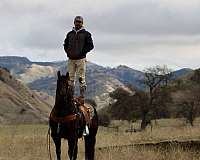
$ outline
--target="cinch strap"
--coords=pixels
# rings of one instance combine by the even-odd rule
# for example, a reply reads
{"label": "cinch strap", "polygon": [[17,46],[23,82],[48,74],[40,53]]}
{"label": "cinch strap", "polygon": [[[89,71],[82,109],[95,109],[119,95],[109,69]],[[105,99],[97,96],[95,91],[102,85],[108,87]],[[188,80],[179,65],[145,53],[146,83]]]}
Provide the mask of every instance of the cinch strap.
{"label": "cinch strap", "polygon": [[68,115],[64,117],[57,117],[52,113],[54,112],[51,112],[50,116],[50,120],[51,119],[57,122],[58,123],[62,123],[75,120],[77,119],[77,114]]}

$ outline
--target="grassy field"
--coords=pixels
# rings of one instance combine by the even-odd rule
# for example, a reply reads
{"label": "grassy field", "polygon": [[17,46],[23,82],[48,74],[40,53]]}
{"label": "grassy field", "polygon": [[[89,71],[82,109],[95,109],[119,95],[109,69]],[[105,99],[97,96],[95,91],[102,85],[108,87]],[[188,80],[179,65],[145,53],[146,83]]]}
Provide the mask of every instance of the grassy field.
{"label": "grassy field", "polygon": [[[129,128],[130,126],[129,122],[121,121],[122,122],[116,121],[112,122],[112,126],[119,126],[119,131],[117,132],[111,129],[100,127],[97,137],[96,152],[96,160],[147,160],[145,159],[152,160],[200,160],[200,154],[196,151],[188,149],[184,149],[178,146],[172,146],[168,149],[162,148],[136,147],[100,149],[101,147],[114,146],[126,145],[138,143],[157,142],[167,140],[186,140],[193,139],[200,140],[200,124],[199,126],[200,119],[195,120],[195,126],[191,127],[183,122],[183,120],[177,119],[169,119],[167,120],[159,120],[156,126],[154,123],[153,130],[147,127],[147,131],[130,134],[132,133],[125,133],[125,129]],[[47,137],[48,125],[0,125],[0,160],[48,160],[47,143]],[[83,160],[84,154],[83,140],[79,139],[79,148],[78,159]],[[67,160],[67,141],[63,139],[62,144],[62,158]],[[51,147],[53,158],[54,156],[54,145],[51,140]],[[137,124],[133,124],[134,127],[138,127],[140,123],[135,123]]]}

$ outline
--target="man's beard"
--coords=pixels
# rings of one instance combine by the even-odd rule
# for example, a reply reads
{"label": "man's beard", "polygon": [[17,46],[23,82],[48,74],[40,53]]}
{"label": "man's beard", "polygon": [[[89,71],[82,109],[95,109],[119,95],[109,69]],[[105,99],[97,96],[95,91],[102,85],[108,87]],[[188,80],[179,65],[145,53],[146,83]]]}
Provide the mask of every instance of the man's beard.
{"label": "man's beard", "polygon": [[80,25],[76,25],[75,28],[77,30],[78,30],[82,27]]}

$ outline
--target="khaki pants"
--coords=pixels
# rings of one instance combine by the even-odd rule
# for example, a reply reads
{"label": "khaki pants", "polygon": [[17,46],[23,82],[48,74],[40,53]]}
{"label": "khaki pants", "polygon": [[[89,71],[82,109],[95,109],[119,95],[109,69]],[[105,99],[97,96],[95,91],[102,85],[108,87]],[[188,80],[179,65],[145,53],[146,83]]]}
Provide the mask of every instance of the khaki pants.
{"label": "khaki pants", "polygon": [[74,60],[68,59],[68,63],[67,66],[69,74],[70,82],[71,85],[75,85],[75,79],[77,74],[78,76],[80,87],[86,87],[85,75],[86,73],[86,58],[84,58],[79,60]]}

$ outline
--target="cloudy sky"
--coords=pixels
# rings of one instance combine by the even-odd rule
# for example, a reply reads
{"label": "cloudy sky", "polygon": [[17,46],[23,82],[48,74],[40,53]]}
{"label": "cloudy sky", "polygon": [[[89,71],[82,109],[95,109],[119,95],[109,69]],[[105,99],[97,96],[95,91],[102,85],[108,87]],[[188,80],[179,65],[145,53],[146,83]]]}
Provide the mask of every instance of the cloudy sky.
{"label": "cloudy sky", "polygon": [[73,25],[73,20],[76,15],[82,15],[84,18],[84,25],[87,30],[91,32],[95,44],[95,48],[92,52],[88,54],[88,60],[104,66],[116,66],[122,64],[127,65],[135,69],[143,70],[146,67],[165,64],[171,68],[176,69],[185,67],[196,68],[200,68],[200,0],[194,0],[135,0],[65,0],[0,0],[0,56],[10,55],[25,56],[34,61],[54,61],[67,59],[66,55],[63,50],[63,41],[67,32],[70,31]]}

